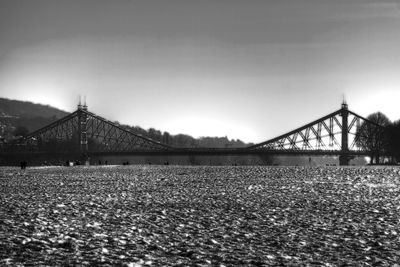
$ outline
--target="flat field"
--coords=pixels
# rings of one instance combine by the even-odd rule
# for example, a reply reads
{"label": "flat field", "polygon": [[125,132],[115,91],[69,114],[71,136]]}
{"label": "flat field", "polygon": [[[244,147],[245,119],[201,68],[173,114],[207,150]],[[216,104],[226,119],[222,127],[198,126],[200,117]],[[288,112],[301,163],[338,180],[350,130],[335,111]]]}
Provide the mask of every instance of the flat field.
{"label": "flat field", "polygon": [[90,265],[117,266],[173,265],[210,266],[273,266],[278,265],[307,266],[399,266],[400,258],[400,169],[393,167],[384,168],[358,167],[341,168],[267,167],[189,167],[167,166],[106,166],[102,167],[68,167],[28,168],[25,172],[14,168],[0,168],[0,265],[38,265],[42,266]]}

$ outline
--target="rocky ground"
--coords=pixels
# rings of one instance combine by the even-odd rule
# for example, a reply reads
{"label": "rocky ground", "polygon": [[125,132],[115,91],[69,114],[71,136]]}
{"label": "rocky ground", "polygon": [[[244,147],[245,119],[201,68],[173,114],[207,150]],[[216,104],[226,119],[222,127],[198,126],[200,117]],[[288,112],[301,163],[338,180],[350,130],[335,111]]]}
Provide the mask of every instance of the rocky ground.
{"label": "rocky ground", "polygon": [[0,265],[38,265],[42,266],[67,265],[139,266],[153,265],[244,266],[304,265],[315,266],[399,266],[400,258],[400,168],[360,168],[242,167],[109,166],[105,167],[72,167],[28,168],[25,172],[14,168],[0,168]]}

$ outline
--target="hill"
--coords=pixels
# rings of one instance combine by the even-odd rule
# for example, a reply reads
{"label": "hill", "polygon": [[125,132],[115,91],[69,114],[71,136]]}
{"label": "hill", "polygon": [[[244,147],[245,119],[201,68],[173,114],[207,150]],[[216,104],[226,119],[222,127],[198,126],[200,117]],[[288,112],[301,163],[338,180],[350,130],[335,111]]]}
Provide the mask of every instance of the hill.
{"label": "hill", "polygon": [[30,102],[0,98],[0,137],[8,140],[13,138],[16,129],[22,129],[27,132],[31,132],[57,120],[67,115],[68,113],[59,109],[46,105],[37,104]]}
{"label": "hill", "polygon": [[59,118],[66,116],[68,113],[59,109],[52,107],[47,105],[37,104],[30,102],[16,100],[12,100],[4,98],[0,98],[0,117],[6,117],[8,116],[22,118],[33,118],[37,117],[48,118],[54,117]]}

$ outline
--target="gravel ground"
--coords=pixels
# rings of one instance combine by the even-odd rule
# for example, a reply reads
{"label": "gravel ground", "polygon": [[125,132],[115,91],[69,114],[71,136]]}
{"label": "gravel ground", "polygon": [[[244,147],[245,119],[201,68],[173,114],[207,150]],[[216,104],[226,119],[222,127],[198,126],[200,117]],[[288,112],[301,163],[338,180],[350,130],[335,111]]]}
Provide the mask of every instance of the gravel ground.
{"label": "gravel ground", "polygon": [[166,166],[106,166],[102,167],[68,167],[28,168],[25,172],[14,168],[0,168],[0,265],[43,266],[93,265],[114,266],[179,265],[202,266],[274,266],[278,265],[301,266],[399,266],[400,260],[400,169],[395,167],[381,168],[341,168],[335,167],[313,168],[289,167],[188,167]]}

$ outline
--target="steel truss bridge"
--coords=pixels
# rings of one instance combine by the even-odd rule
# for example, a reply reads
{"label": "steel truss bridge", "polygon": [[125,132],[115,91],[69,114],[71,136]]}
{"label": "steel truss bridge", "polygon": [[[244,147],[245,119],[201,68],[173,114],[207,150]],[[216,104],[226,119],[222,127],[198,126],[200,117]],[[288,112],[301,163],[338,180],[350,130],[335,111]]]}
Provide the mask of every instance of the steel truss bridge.
{"label": "steel truss bridge", "polygon": [[164,144],[132,131],[123,126],[116,124],[89,111],[86,105],[78,105],[78,109],[65,117],[31,133],[9,148],[3,147],[1,153],[11,155],[39,155],[44,154],[73,155],[79,155],[83,157],[113,155],[326,155],[339,156],[339,165],[348,165],[351,158],[363,155],[369,155],[370,151],[364,150],[357,145],[362,127],[372,127],[380,131],[383,127],[349,110],[347,104],[343,103],[340,109],[294,130],[261,143],[242,148],[178,148]]}

